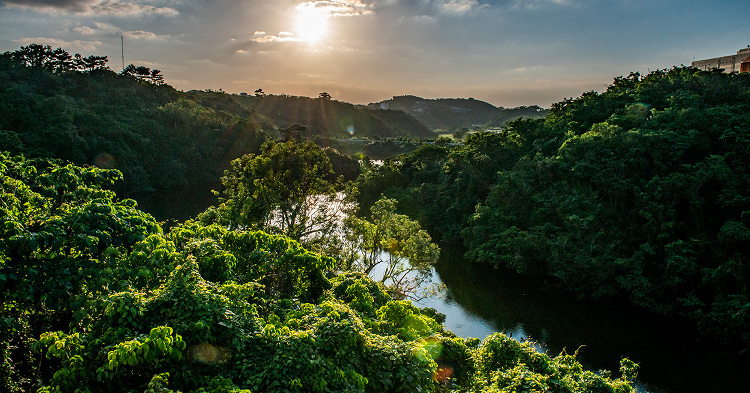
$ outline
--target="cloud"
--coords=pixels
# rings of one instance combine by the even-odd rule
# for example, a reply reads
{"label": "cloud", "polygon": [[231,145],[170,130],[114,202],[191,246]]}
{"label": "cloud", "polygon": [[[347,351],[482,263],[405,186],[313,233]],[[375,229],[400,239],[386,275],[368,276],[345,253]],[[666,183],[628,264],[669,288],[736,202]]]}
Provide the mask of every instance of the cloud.
{"label": "cloud", "polygon": [[34,43],[44,45],[48,45],[54,48],[58,47],[69,50],[95,51],[103,43],[99,41],[91,41],[77,40],[67,41],[53,38],[39,37],[30,37],[26,38],[21,38],[12,41],[24,46]]}
{"label": "cloud", "polygon": [[160,67],[159,62],[157,62],[146,60],[142,60],[136,59],[131,62],[129,61],[131,63],[140,66],[145,66],[153,69],[159,67]]}
{"label": "cloud", "polygon": [[150,5],[144,5],[133,3],[110,1],[105,1],[91,7],[92,11],[97,14],[108,14],[122,16],[129,16],[149,14],[153,14],[165,16],[175,16],[179,14],[177,10],[167,7],[158,7]]}
{"label": "cloud", "polygon": [[90,27],[85,26],[81,26],[81,27],[72,28],[74,32],[82,35],[93,35],[97,33],[97,30]]}
{"label": "cloud", "polygon": [[292,33],[286,32],[281,32],[277,35],[264,35],[251,39],[251,41],[260,43],[281,42],[297,42],[302,40],[296,37]]}
{"label": "cloud", "polygon": [[458,15],[464,14],[477,8],[487,6],[487,5],[480,6],[478,0],[448,0],[444,1],[435,2],[439,10],[444,13]]}
{"label": "cloud", "polygon": [[[477,12],[477,11],[487,7],[492,7],[489,3],[478,0],[381,0],[376,7],[379,13],[384,12],[390,13],[396,20],[405,21],[417,20],[422,22],[429,21],[443,17],[455,17]],[[519,1],[517,0],[503,0],[506,1]]]}
{"label": "cloud", "polygon": [[49,11],[54,11],[85,12],[89,11],[92,4],[98,3],[98,0],[4,0],[3,2],[6,6],[14,8],[34,8]]}
{"label": "cloud", "polygon": [[175,16],[179,14],[178,10],[168,7],[160,7],[130,2],[125,2],[110,0],[4,0],[3,4],[8,7],[15,8],[36,9],[43,12],[65,12],[83,14],[89,14],[123,16],[139,16],[149,14],[154,14],[164,16]]}
{"label": "cloud", "polygon": [[128,31],[123,33],[123,36],[129,38],[134,39],[138,39],[151,40],[165,38],[170,37],[167,35],[158,35],[152,32],[140,30],[135,31]]}
{"label": "cloud", "polygon": [[94,22],[95,27],[83,26],[72,28],[73,32],[83,35],[93,35],[99,33],[109,33],[121,31],[115,26],[107,23],[98,22]]}
{"label": "cloud", "polygon": [[297,4],[295,8],[299,11],[315,10],[315,11],[328,16],[352,16],[369,15],[373,13],[373,6],[370,4],[366,4],[358,0],[342,0],[338,1],[326,0],[320,0],[316,1],[308,1]]}
{"label": "cloud", "polygon": [[100,22],[94,22],[94,26],[98,29],[102,31],[119,31],[119,29],[115,26],[111,24]]}
{"label": "cloud", "polygon": [[514,9],[522,9],[533,10],[545,8],[551,5],[573,5],[575,0],[515,0],[511,8]]}

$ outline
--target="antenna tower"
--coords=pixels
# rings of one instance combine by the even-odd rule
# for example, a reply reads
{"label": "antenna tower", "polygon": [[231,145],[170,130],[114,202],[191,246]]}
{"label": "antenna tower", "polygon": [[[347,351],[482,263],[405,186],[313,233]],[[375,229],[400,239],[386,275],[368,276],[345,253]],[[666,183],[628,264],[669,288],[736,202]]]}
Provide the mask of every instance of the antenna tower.
{"label": "antenna tower", "polygon": [[122,65],[122,70],[124,71],[125,66],[124,63],[124,41],[122,33],[121,36],[121,47]]}

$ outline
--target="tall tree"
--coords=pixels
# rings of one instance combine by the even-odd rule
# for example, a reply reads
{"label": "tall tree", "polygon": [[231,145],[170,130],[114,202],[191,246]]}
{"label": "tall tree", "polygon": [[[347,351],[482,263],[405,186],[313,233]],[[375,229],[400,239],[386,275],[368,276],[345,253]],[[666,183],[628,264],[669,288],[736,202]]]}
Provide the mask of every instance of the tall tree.
{"label": "tall tree", "polygon": [[[222,178],[223,190],[222,204],[215,210],[218,214],[217,218],[233,228],[255,228],[285,235],[309,245],[320,241],[335,230],[340,224],[340,216],[348,204],[337,195],[335,187],[338,183],[331,168],[330,160],[322,149],[311,141],[291,141],[265,145],[260,155],[246,155],[233,161],[231,167]],[[202,215],[204,220],[212,216],[210,211]]]}
{"label": "tall tree", "polygon": [[358,258],[353,260],[349,270],[360,271],[373,277],[389,287],[394,297],[417,300],[433,294],[438,288],[429,285],[431,278],[431,267],[437,262],[440,250],[438,246],[432,242],[430,235],[418,223],[407,216],[395,213],[397,201],[383,197],[375,203],[371,209],[371,220],[351,216],[346,221],[347,237],[358,253]]}

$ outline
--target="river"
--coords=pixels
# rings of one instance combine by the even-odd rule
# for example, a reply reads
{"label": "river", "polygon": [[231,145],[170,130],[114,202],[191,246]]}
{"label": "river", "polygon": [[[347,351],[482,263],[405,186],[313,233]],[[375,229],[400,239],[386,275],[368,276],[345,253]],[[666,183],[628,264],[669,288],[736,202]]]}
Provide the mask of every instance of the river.
{"label": "river", "polygon": [[448,289],[445,299],[429,299],[419,302],[420,306],[433,308],[446,315],[445,327],[460,336],[483,338],[495,331],[502,331],[520,340],[530,339],[536,342],[537,346],[553,356],[564,350],[571,354],[578,350],[578,360],[593,370],[605,369],[618,372],[620,357],[627,357],[641,365],[636,389],[640,392],[667,393],[750,392],[750,357],[718,346],[709,338],[699,335],[689,323],[654,315],[628,305],[609,302],[582,302],[570,293],[541,289],[539,283],[513,272],[497,270],[464,260],[462,249],[443,244],[440,260],[433,271],[433,280],[444,283]]}
{"label": "river", "polygon": [[[541,289],[541,284],[512,272],[498,270],[466,261],[460,248],[441,243],[441,257],[433,272],[433,281],[445,283],[447,290],[445,298],[424,300],[416,304],[423,307],[431,307],[446,315],[445,327],[459,336],[483,338],[496,331],[502,331],[520,340],[531,339],[537,343],[537,347],[553,356],[564,350],[571,354],[577,351],[579,360],[590,369],[618,371],[620,358],[627,357],[641,365],[636,389],[640,392],[661,393],[750,392],[750,356],[744,356],[715,344],[711,339],[700,335],[686,322],[653,315],[625,304],[579,301],[570,293]],[[216,201],[208,185],[199,189],[177,190],[155,195],[135,195],[140,208],[160,220],[186,220]]]}

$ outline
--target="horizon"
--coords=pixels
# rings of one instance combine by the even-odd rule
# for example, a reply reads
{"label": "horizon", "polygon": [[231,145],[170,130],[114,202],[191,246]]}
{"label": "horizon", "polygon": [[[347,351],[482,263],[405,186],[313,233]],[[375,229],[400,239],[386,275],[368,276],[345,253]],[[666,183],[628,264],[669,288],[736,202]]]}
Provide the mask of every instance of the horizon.
{"label": "horizon", "polygon": [[624,0],[607,2],[598,0],[316,0],[186,2],[171,0],[13,0],[0,2],[0,53],[33,43],[61,47],[71,53],[108,56],[110,69],[120,70],[121,35],[124,39],[125,64],[141,65],[161,70],[166,82],[179,90],[220,90],[235,94],[262,89],[266,94],[314,97],[325,90],[336,100],[362,105],[384,101],[396,96],[413,95],[428,99],[449,98],[472,98],[505,108],[536,105],[543,108],[588,91],[603,91],[616,77],[690,64],[694,60],[734,54],[750,42],[743,28],[745,15],[750,12],[750,2],[738,4],[729,1],[703,2]]}

